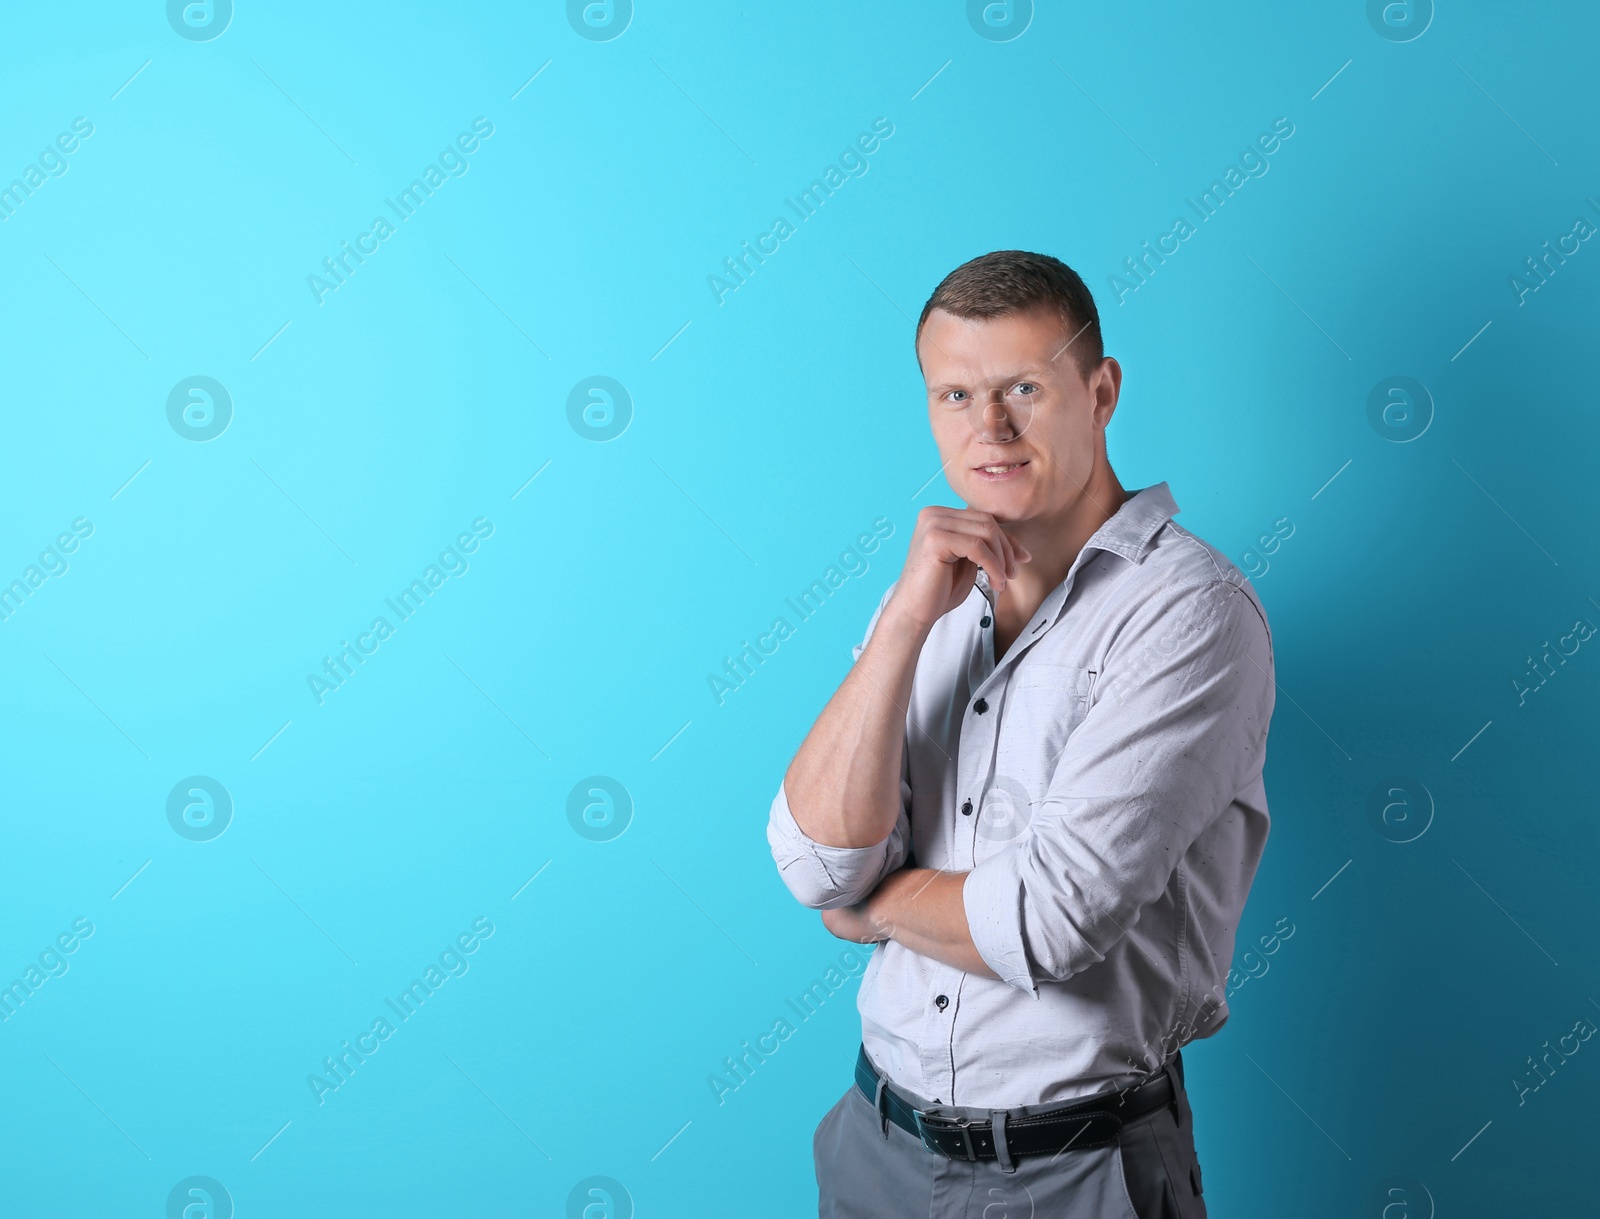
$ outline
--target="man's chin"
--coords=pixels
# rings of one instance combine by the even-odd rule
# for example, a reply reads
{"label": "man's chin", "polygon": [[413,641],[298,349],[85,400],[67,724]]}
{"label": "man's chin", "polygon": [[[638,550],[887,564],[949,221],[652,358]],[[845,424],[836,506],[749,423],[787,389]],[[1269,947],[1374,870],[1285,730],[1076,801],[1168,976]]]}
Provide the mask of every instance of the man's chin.
{"label": "man's chin", "polygon": [[988,488],[979,488],[969,497],[963,497],[967,508],[986,513],[1003,525],[1016,525],[1031,519],[1034,513],[1025,506],[1021,496],[1000,493]]}

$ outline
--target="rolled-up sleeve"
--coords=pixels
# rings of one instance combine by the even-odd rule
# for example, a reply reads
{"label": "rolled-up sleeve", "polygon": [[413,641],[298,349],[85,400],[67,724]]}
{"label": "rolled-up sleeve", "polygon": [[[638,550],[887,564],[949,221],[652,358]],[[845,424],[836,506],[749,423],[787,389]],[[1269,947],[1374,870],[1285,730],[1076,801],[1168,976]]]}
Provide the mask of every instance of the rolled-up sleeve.
{"label": "rolled-up sleeve", "polygon": [[[889,836],[875,845],[857,848],[822,845],[811,838],[798,825],[789,806],[786,785],[781,784],[770,810],[766,835],[782,881],[801,904],[814,909],[829,909],[856,903],[869,895],[882,878],[903,865],[909,853],[911,788],[909,780],[909,752],[902,747],[901,812]],[[892,582],[878,603],[861,643],[852,646],[852,660],[858,660],[896,586]]]}
{"label": "rolled-up sleeve", "polygon": [[1038,980],[1063,981],[1099,961],[1165,890],[1176,867],[1199,835],[1229,806],[1262,764],[1275,691],[1270,633],[1248,590],[1223,579],[1162,592],[1143,603],[1110,647],[1089,712],[1071,736],[1025,834],[969,872],[963,890],[964,907],[976,949],[999,977],[1020,990],[1036,993]]}
{"label": "rolled-up sleeve", "polygon": [[813,909],[827,909],[854,904],[869,895],[883,877],[902,866],[908,853],[910,785],[901,779],[902,810],[890,835],[879,844],[857,848],[828,846],[815,842],[798,826],[791,813],[783,784],[772,804],[766,833],[782,880],[798,901]]}

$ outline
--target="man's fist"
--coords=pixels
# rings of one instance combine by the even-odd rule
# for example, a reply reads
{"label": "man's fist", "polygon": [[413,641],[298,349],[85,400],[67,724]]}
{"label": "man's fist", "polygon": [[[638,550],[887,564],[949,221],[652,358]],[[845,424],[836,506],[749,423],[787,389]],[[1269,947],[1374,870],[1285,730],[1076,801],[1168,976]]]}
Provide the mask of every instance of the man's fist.
{"label": "man's fist", "polygon": [[1007,534],[993,515],[978,510],[931,506],[920,511],[903,570],[891,602],[897,612],[925,630],[965,601],[981,567],[987,574],[990,586],[997,596],[1017,570],[1017,563],[1031,561],[1031,553]]}

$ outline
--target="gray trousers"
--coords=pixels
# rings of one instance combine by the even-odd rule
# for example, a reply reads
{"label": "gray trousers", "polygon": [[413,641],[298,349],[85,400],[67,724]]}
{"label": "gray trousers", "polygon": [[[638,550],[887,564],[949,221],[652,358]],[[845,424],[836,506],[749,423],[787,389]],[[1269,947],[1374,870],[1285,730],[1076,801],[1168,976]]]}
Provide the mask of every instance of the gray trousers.
{"label": "gray trousers", "polygon": [[820,1219],[1158,1219],[1206,1219],[1207,1212],[1200,1190],[1200,1171],[1192,1136],[1192,1115],[1181,1077],[1181,1065],[1176,1056],[1166,1067],[1176,1091],[1178,1115],[1169,1105],[1123,1126],[1116,1141],[1104,1146],[1017,1159],[1014,1172],[1004,1173],[996,1161],[953,1161],[926,1149],[918,1138],[890,1121],[886,1137],[871,1103],[854,1084],[823,1118],[814,1133],[813,1148],[818,1185]]}

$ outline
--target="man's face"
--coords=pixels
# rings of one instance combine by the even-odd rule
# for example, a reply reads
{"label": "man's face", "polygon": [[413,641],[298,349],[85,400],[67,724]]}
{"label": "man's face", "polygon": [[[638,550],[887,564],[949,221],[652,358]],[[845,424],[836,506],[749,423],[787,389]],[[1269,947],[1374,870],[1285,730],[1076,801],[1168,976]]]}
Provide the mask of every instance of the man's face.
{"label": "man's face", "polygon": [[1103,430],[1116,406],[1121,368],[1109,356],[1084,377],[1059,314],[1041,309],[989,319],[963,319],[935,308],[929,315],[917,345],[927,389],[931,428],[952,490],[970,507],[988,512],[1003,523],[1064,514],[1083,498],[1103,456]]}

